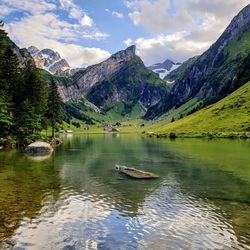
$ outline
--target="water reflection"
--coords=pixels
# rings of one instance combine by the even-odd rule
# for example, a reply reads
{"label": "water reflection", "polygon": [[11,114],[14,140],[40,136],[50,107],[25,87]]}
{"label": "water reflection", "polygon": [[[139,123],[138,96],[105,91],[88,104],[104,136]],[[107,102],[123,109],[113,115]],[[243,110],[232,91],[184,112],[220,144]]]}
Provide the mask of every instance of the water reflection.
{"label": "water reflection", "polygon": [[[242,175],[241,171],[227,162],[223,165],[222,155],[213,154],[214,147],[219,148],[231,153],[227,146],[225,141],[209,144],[199,141],[178,141],[154,140],[131,136],[123,136],[115,137],[108,134],[99,136],[74,136],[70,138],[65,138],[64,142],[50,158],[40,162],[35,162],[26,158],[18,152],[0,153],[0,240],[4,245],[16,248],[41,249],[172,249],[247,249],[250,241],[249,179]],[[154,172],[160,175],[160,179],[148,181],[137,181],[118,175],[114,170],[115,164],[131,166]],[[199,158],[193,150],[198,142],[201,152],[208,150],[214,158],[214,162],[209,161],[208,152]],[[241,144],[241,156],[243,169],[246,169],[244,159],[249,162],[249,156],[246,152],[247,144]]]}
{"label": "water reflection", "polygon": [[51,157],[52,153],[44,155],[27,155],[27,158],[30,160],[39,162],[42,161],[47,160]]}

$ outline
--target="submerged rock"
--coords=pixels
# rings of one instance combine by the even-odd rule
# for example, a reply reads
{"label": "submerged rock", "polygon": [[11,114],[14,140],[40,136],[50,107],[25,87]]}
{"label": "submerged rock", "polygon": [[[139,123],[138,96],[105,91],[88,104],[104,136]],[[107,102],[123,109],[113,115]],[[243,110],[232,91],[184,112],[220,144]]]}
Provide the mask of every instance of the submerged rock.
{"label": "submerged rock", "polygon": [[26,147],[25,152],[29,154],[50,154],[53,150],[52,146],[48,143],[44,142],[37,141],[39,142],[35,142],[30,144]]}
{"label": "submerged rock", "polygon": [[116,165],[116,170],[121,173],[125,174],[130,177],[137,179],[154,179],[159,178],[159,176],[153,173],[149,172],[147,172],[133,168],[131,168],[124,166]]}

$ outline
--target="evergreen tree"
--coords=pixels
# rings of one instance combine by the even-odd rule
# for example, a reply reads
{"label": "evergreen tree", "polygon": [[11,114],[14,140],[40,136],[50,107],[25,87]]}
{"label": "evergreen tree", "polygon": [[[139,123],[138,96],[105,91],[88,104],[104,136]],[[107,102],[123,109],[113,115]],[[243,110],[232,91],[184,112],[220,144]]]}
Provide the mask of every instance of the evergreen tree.
{"label": "evergreen tree", "polygon": [[4,31],[3,26],[4,28],[4,23],[1,21],[0,22],[0,52],[3,51],[3,50],[6,45],[7,33]]}
{"label": "evergreen tree", "polygon": [[61,100],[58,90],[56,82],[54,79],[51,79],[49,86],[48,106],[47,113],[47,117],[50,122],[51,122],[52,132],[52,138],[54,138],[56,124],[57,122],[61,122],[61,113],[62,115],[61,108]]}
{"label": "evergreen tree", "polygon": [[14,51],[18,49],[15,45],[8,37],[6,32],[2,28],[4,23],[0,22],[0,98],[0,134],[5,134],[5,136],[10,134],[16,136],[21,144],[25,144],[29,141],[37,131],[41,129],[41,120],[44,115],[46,108],[47,94],[46,83],[42,81],[38,71],[35,66],[32,60],[25,65],[22,62],[22,68],[17,56]]}
{"label": "evergreen tree", "polygon": [[13,117],[10,109],[10,105],[4,98],[0,96],[0,131],[0,136],[3,137],[9,135],[11,131],[11,129],[13,125]]}
{"label": "evergreen tree", "polygon": [[32,142],[33,141],[37,131],[41,129],[40,124],[40,118],[39,114],[36,113],[35,110],[32,105],[27,98],[25,101],[20,104],[16,110],[15,119],[15,132],[14,132],[17,137],[19,146],[20,145],[26,145]]}
{"label": "evergreen tree", "polygon": [[38,69],[34,65],[33,61],[29,60],[25,68],[24,73],[24,82],[23,91],[22,95],[29,99],[30,103],[34,106],[36,112],[42,115],[44,115],[44,111],[45,112],[47,107],[48,89],[47,83],[43,80]]}
{"label": "evergreen tree", "polygon": [[17,57],[13,52],[11,46],[8,46],[2,54],[1,56],[0,69],[1,80],[0,81],[0,90],[10,97],[14,93],[18,91],[17,86],[19,86],[21,81],[21,78],[19,64]]}

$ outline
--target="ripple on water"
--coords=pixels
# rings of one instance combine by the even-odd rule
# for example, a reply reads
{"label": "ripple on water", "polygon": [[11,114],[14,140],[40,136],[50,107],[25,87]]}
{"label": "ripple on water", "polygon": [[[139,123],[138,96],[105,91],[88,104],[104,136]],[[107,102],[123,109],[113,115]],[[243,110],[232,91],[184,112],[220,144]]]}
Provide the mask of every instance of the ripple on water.
{"label": "ripple on water", "polygon": [[[86,189],[77,190],[72,187],[63,188],[56,200],[52,194],[48,194],[43,201],[43,206],[37,217],[32,219],[24,218],[11,240],[15,241],[15,248],[42,249],[114,249],[114,245],[120,247],[115,249],[167,249],[186,249],[247,249],[247,245],[239,242],[229,221],[226,220],[222,212],[220,212],[216,206],[206,200],[202,200],[190,195],[184,195],[175,187],[171,187],[164,184],[141,202],[136,212],[130,212],[131,204],[118,199],[115,200],[104,194],[89,193]],[[115,197],[119,196],[114,191]]]}
{"label": "ripple on water", "polygon": [[164,186],[148,197],[141,209],[144,211],[144,215],[140,215],[138,219],[141,223],[147,225],[147,229],[150,234],[145,234],[140,244],[143,249],[163,249],[167,245],[172,246],[172,249],[182,248],[187,249],[246,249],[247,245],[242,246],[239,242],[230,223],[218,212],[218,208],[211,203],[206,202],[191,196],[185,196],[170,187]]}

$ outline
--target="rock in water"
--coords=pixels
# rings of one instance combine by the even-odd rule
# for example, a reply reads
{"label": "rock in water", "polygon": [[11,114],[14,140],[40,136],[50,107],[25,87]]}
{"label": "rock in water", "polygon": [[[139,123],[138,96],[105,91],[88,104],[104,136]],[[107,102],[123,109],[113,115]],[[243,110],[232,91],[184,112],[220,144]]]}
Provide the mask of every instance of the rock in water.
{"label": "rock in water", "polygon": [[116,165],[116,170],[121,173],[125,174],[130,177],[137,179],[154,179],[159,178],[159,176],[154,174],[150,172],[147,172],[139,170],[134,168],[130,168],[125,166]]}
{"label": "rock in water", "polygon": [[29,154],[50,154],[53,150],[52,146],[48,143],[44,142],[38,142],[40,141],[36,142],[30,144],[26,147],[25,152]]}

